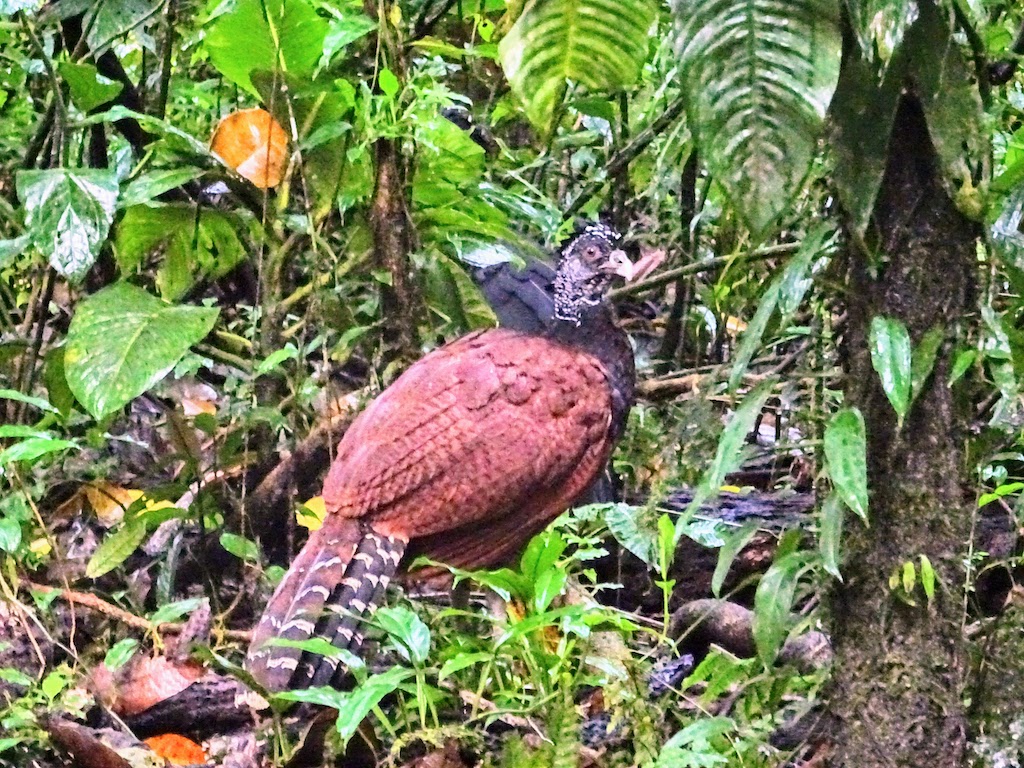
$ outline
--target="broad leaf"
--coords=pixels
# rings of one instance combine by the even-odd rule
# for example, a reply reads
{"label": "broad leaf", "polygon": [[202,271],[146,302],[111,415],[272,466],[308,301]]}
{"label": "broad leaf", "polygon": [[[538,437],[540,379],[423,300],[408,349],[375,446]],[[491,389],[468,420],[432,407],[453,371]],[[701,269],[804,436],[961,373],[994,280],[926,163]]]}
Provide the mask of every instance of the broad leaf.
{"label": "broad leaf", "polygon": [[945,328],[937,326],[929,330],[922,338],[920,342],[913,350],[911,368],[911,399],[912,403],[919,396],[932,372],[937,355],[945,336]]}
{"label": "broad leaf", "polygon": [[824,124],[823,120],[838,80],[841,44],[837,0],[674,0],[673,8],[680,27],[679,51],[683,83],[689,97],[688,112],[701,155],[741,216],[755,233],[762,233],[785,212],[801,189],[810,168]]}
{"label": "broad leaf", "polygon": [[55,270],[72,281],[81,281],[92,266],[107,235],[114,215],[118,193],[118,180],[113,170],[55,169],[40,171],[20,171],[17,176],[17,192],[26,210],[26,226],[30,232],[33,244],[45,255]]}
{"label": "broad leaf", "polygon": [[65,370],[69,386],[80,403],[97,419],[114,412],[151,387],[168,373],[192,346],[208,334],[217,318],[218,309],[168,305],[139,288],[121,282],[94,294],[79,305],[69,328],[65,356]]}
{"label": "broad leaf", "polygon": [[854,408],[846,408],[833,415],[824,433],[824,452],[829,475],[836,490],[842,499],[858,517],[867,522],[868,504],[866,457],[866,443],[864,419],[860,411]]}
{"label": "broad leaf", "polygon": [[759,658],[767,666],[773,662],[788,634],[792,624],[791,615],[797,581],[807,555],[796,551],[777,560],[762,577],[756,590],[754,604],[753,632]]}
{"label": "broad leaf", "polygon": [[912,357],[911,342],[906,326],[898,319],[875,316],[872,321],[870,331],[870,348],[872,364],[880,378],[883,390],[897,414],[901,426],[910,406]]}
{"label": "broad leaf", "polygon": [[329,28],[327,21],[319,16],[311,4],[303,0],[238,0],[232,4],[222,3],[219,7],[228,9],[214,18],[206,29],[204,44],[215,67],[228,79],[254,95],[259,95],[250,76],[255,71],[280,72],[283,68],[289,76],[310,79],[324,51],[324,41]]}
{"label": "broad leaf", "polygon": [[607,92],[627,87],[635,82],[647,57],[650,29],[655,20],[658,4],[652,0],[531,0],[509,33],[499,45],[500,60],[512,88],[523,102],[530,120],[541,129],[548,131],[564,97],[568,81],[580,84],[592,91]]}
{"label": "broad leaf", "polygon": [[967,62],[948,22],[946,12],[930,2],[920,4],[920,18],[911,28],[905,41],[908,74],[912,79],[926,116],[929,133],[940,161],[947,190],[956,201],[960,210],[972,218],[980,219],[983,205],[978,192],[973,189],[973,171],[987,163],[989,149],[983,105],[976,80],[977,74]]}
{"label": "broad leaf", "polygon": [[143,520],[134,518],[104,540],[96,550],[86,567],[86,576],[95,579],[107,573],[120,565],[135,551],[145,538],[147,531],[147,526]]}
{"label": "broad leaf", "polygon": [[163,297],[173,301],[191,288],[195,281],[204,278],[215,279],[228,273],[246,257],[246,250],[238,236],[237,229],[241,224],[237,217],[220,211],[206,210],[199,212],[192,206],[172,204],[155,206],[139,205],[128,208],[118,225],[115,243],[116,259],[123,272],[132,272],[144,264],[151,253],[159,250],[163,257],[157,275],[157,284]]}
{"label": "broad leaf", "polygon": [[840,569],[842,532],[846,507],[838,494],[834,492],[825,499],[820,516],[818,540],[819,550],[825,570],[836,579],[843,581]]}
{"label": "broad leaf", "polygon": [[59,64],[59,73],[70,89],[72,100],[76,107],[83,112],[88,112],[113,100],[123,88],[122,84],[99,74],[95,66],[87,64],[79,64],[66,61]]}
{"label": "broad leaf", "polygon": [[377,610],[372,617],[372,623],[388,634],[394,641],[400,655],[418,665],[424,663],[428,658],[431,640],[429,628],[412,610],[403,606],[386,606]]}
{"label": "broad leaf", "polygon": [[881,83],[874,66],[870,62],[851,55],[844,63],[830,111],[830,143],[835,155],[834,181],[837,193],[853,233],[859,238],[863,237],[873,212],[888,156],[889,139],[903,82],[903,67],[890,67]]}

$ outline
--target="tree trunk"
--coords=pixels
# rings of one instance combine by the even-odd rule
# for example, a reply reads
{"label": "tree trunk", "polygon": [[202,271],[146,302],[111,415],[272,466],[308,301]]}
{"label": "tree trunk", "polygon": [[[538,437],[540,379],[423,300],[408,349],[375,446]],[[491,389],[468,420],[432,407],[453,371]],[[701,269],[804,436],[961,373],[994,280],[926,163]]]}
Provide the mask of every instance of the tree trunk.
{"label": "tree trunk", "polygon": [[[936,155],[918,99],[905,92],[897,109],[885,172],[874,213],[877,243],[870,256],[851,251],[848,294],[849,328],[845,342],[848,366],[847,405],[859,407],[866,419],[870,526],[850,520],[845,541],[844,582],[836,587],[831,601],[835,670],[827,701],[838,727],[836,766],[961,766],[965,759],[966,727],[962,694],[967,664],[962,626],[963,560],[970,537],[970,512],[963,493],[965,414],[960,411],[948,382],[955,339],[965,337],[975,298],[976,242],[980,228],[960,213],[941,185]],[[872,319],[880,314],[904,322],[915,346],[930,328],[941,326],[946,334],[931,376],[900,429],[870,359],[869,332]],[[922,554],[932,562],[937,577],[934,598],[929,601],[918,582],[911,605],[889,586],[889,578],[910,562],[919,568]]]}

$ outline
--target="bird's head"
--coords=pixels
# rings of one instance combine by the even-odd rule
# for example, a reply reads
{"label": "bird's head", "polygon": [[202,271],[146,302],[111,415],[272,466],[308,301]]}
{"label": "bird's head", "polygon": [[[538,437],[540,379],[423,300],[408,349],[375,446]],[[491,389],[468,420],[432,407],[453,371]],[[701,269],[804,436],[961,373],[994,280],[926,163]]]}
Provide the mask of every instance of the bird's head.
{"label": "bird's head", "polygon": [[618,245],[621,237],[616,231],[604,224],[593,224],[588,226],[563,249],[554,284],[556,318],[580,324],[587,308],[600,305],[606,297],[614,280],[618,277],[628,280],[632,277],[633,265]]}

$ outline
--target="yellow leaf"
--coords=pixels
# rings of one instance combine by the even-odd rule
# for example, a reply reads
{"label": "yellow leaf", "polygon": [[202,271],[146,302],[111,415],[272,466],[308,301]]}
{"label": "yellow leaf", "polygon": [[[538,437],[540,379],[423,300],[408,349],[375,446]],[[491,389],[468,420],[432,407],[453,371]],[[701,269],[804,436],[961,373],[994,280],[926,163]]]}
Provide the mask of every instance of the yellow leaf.
{"label": "yellow leaf", "polygon": [[31,542],[29,546],[30,551],[34,554],[41,557],[50,553],[52,548],[48,540],[44,538],[38,538]]}
{"label": "yellow leaf", "polygon": [[125,511],[135,501],[143,495],[142,491],[135,489],[127,489],[103,482],[84,487],[84,493],[99,521],[107,528],[122,520]]}
{"label": "yellow leaf", "polygon": [[326,510],[325,503],[322,496],[317,496],[310,499],[301,506],[297,512],[296,517],[298,524],[312,531],[318,530],[322,525],[326,515]]}

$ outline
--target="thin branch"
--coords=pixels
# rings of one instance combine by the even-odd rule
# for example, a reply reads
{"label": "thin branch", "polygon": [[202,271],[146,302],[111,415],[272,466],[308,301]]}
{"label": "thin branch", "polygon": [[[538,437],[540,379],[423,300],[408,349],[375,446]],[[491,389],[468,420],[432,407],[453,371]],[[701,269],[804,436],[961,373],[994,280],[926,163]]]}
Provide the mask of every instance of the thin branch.
{"label": "thin branch", "polygon": [[640,282],[617,289],[611,292],[610,297],[614,300],[622,297],[644,292],[657,288],[682,277],[704,273],[735,262],[743,262],[764,260],[779,255],[795,251],[800,247],[800,243],[786,243],[777,245],[764,247],[745,254],[738,254],[713,258],[708,260],[665,271]]}
{"label": "thin branch", "polygon": [[[72,606],[79,606],[104,615],[126,625],[146,632],[155,631],[159,633],[178,634],[185,628],[185,623],[163,623],[156,625],[144,618],[123,609],[93,594],[70,589],[59,588],[24,580],[23,584],[32,590],[46,594],[56,593],[57,597]],[[252,632],[245,630],[224,630],[221,634],[226,639],[244,642],[251,642]]]}
{"label": "thin branch", "polygon": [[670,126],[684,112],[686,105],[686,97],[680,96],[670,103],[662,114],[609,159],[604,177],[587,184],[570,203],[563,215],[563,219],[569,219],[581,210],[591,198],[598,194],[603,187],[612,180],[638,156],[642,153],[653,140]]}

